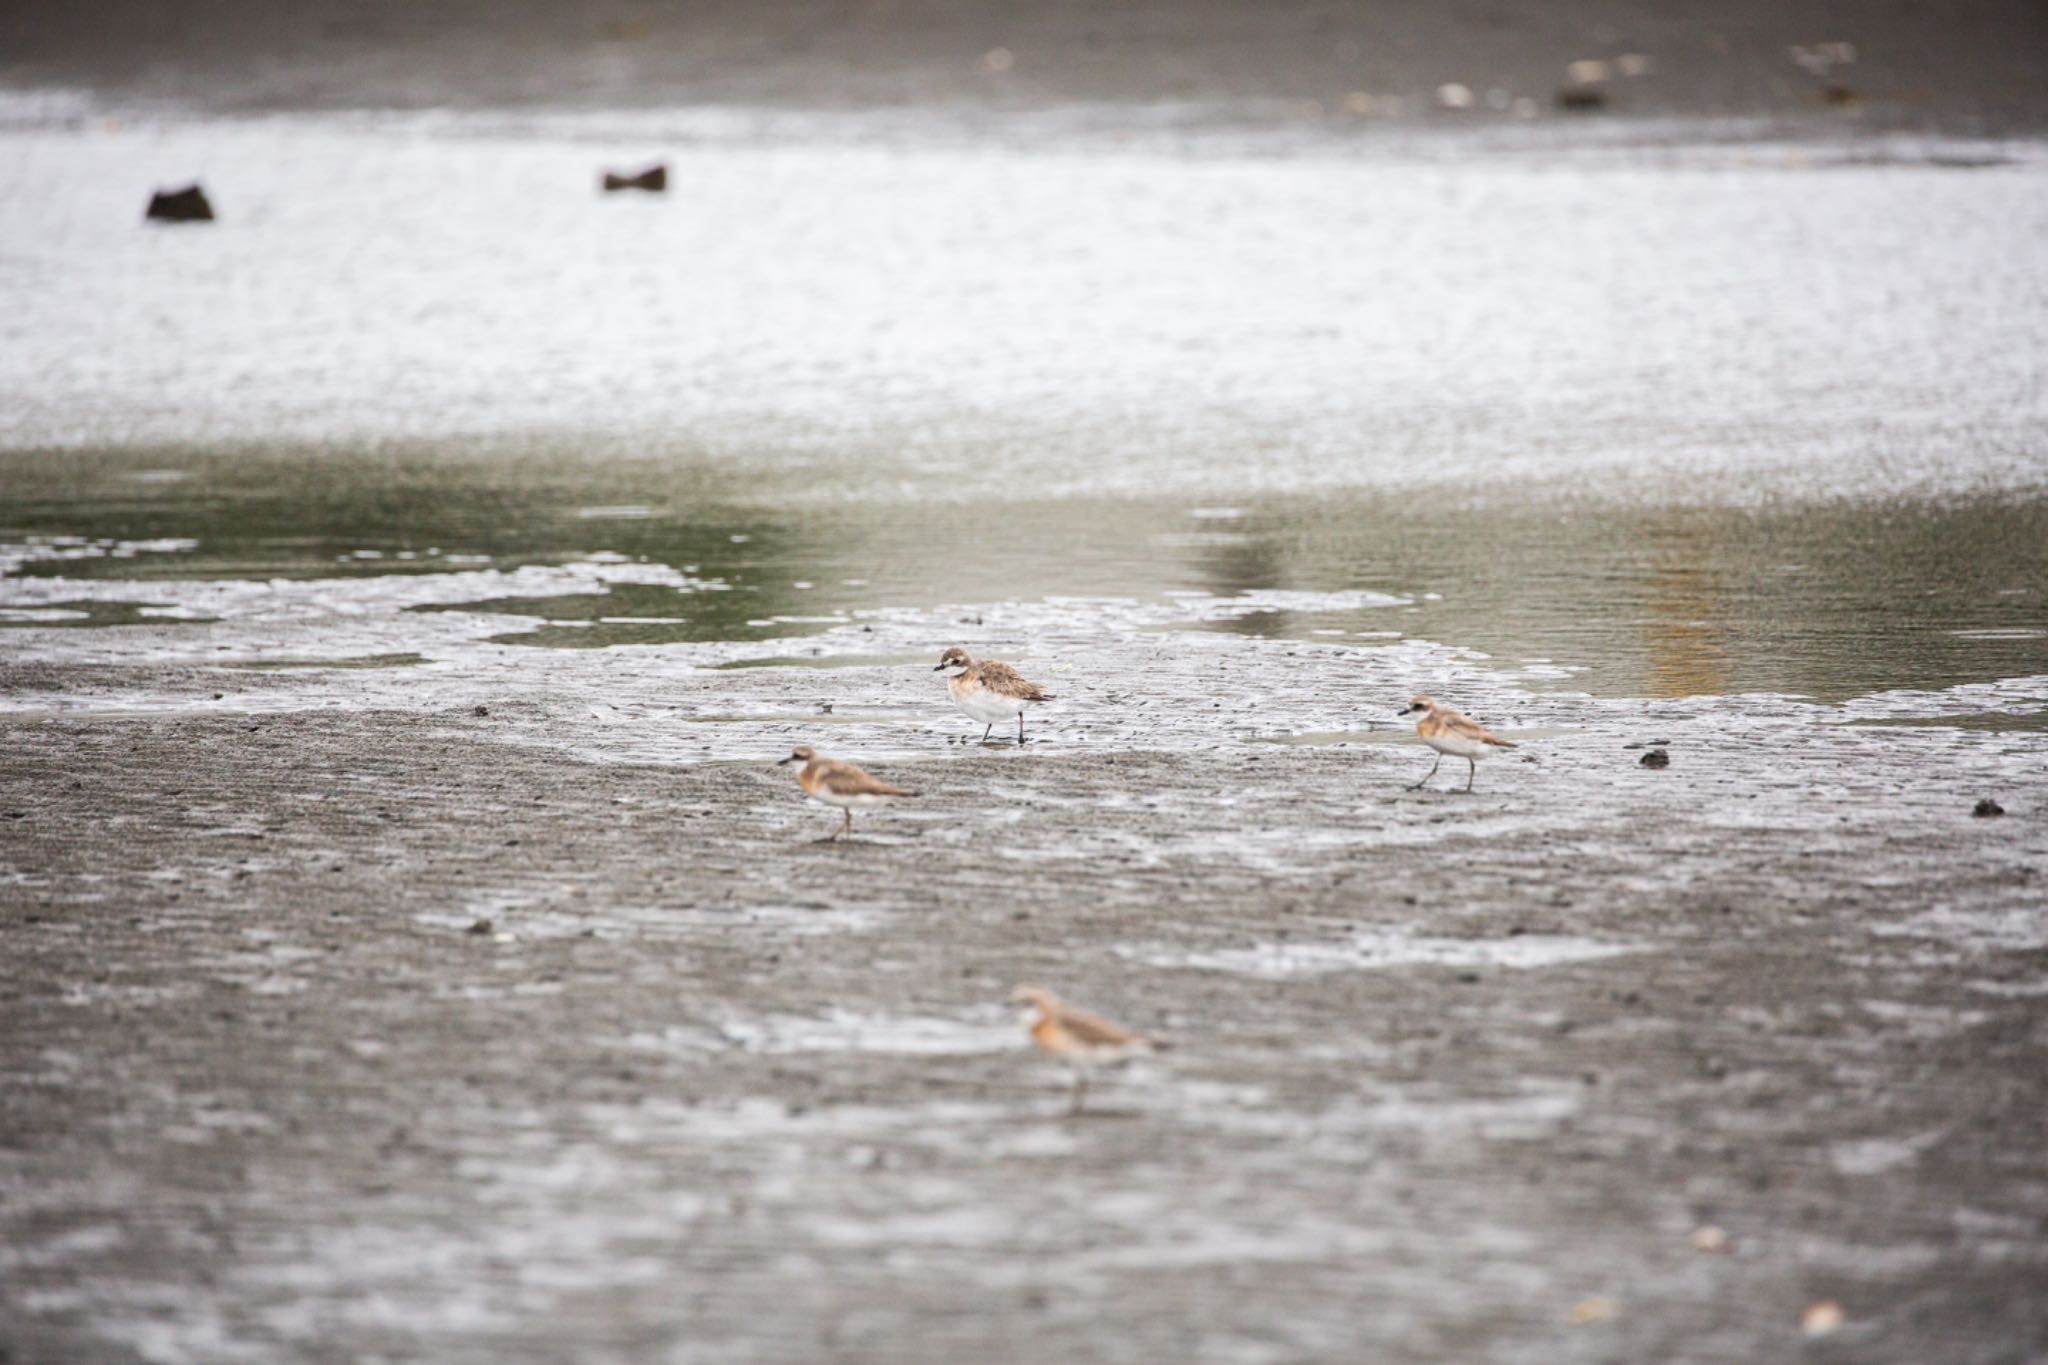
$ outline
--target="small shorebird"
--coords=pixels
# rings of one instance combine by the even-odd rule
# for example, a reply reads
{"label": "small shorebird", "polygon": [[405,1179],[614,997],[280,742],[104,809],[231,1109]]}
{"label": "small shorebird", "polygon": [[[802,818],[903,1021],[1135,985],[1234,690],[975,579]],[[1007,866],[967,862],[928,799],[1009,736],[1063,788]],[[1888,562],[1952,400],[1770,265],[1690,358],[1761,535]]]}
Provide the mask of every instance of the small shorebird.
{"label": "small shorebird", "polygon": [[1092,1069],[1099,1065],[1112,1065],[1136,1055],[1166,1048],[1167,1043],[1126,1029],[1106,1019],[1063,1003],[1044,988],[1019,986],[1011,999],[1034,1006],[1035,1012],[1026,1016],[1024,1021],[1037,1048],[1068,1063],[1076,1078],[1068,1112],[1080,1114]]}
{"label": "small shorebird", "polygon": [[1025,743],[1023,714],[1030,705],[1055,699],[1041,685],[1027,681],[1010,665],[996,661],[977,661],[962,649],[955,647],[945,650],[935,670],[947,673],[947,688],[955,705],[971,718],[985,721],[984,744],[992,731],[993,724],[1015,715],[1018,726],[1018,744]]}
{"label": "small shorebird", "polygon": [[1476,759],[1490,755],[1491,747],[1512,748],[1516,745],[1495,735],[1465,714],[1442,704],[1427,695],[1417,694],[1399,714],[1422,713],[1416,724],[1417,732],[1428,746],[1437,751],[1438,757],[1427,775],[1407,790],[1415,790],[1426,784],[1439,768],[1443,754],[1465,757],[1469,765],[1467,792],[1472,791],[1472,781],[1476,774]]}
{"label": "small shorebird", "polygon": [[778,766],[799,762],[804,765],[798,773],[799,785],[810,800],[842,809],[845,821],[826,839],[835,841],[851,830],[854,810],[887,803],[894,799],[914,797],[915,792],[881,782],[857,766],[844,761],[820,756],[807,746],[798,746]]}

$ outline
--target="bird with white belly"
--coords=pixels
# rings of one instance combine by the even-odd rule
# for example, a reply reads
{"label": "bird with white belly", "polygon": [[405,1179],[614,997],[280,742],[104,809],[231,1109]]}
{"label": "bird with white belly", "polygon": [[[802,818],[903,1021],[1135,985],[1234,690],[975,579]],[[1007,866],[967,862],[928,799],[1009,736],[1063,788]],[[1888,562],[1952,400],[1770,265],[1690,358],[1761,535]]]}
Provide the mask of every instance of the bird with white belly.
{"label": "bird with white belly", "polygon": [[1018,726],[1018,745],[1025,743],[1024,714],[1030,707],[1056,699],[1040,685],[1026,680],[1010,665],[994,660],[976,660],[960,647],[946,649],[934,671],[947,673],[947,689],[954,704],[970,718],[985,722],[984,740],[986,744],[995,723],[1006,723],[1014,715]]}
{"label": "bird with white belly", "polygon": [[1420,788],[1434,776],[1445,753],[1468,760],[1468,782],[1465,791],[1470,793],[1478,759],[1490,755],[1494,748],[1515,748],[1515,744],[1492,733],[1464,713],[1438,702],[1427,694],[1417,694],[1399,714],[1421,714],[1415,729],[1424,742],[1439,754],[1430,771],[1408,790]]}

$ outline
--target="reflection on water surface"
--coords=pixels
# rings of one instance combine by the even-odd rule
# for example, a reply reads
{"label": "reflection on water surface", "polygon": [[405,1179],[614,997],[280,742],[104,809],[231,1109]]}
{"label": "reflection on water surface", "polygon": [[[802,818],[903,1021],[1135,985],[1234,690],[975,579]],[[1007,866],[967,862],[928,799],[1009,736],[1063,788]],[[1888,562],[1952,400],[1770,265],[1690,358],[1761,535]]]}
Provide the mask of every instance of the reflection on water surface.
{"label": "reflection on water surface", "polygon": [[[807,499],[770,479],[716,478],[700,466],[578,461],[194,456],[174,462],[185,478],[133,477],[174,463],[164,452],[39,460],[32,454],[0,455],[0,539],[57,536],[198,543],[187,552],[29,561],[18,573],[88,579],[332,580],[339,600],[362,578],[609,557],[668,566],[709,587],[615,581],[595,591],[420,608],[491,612],[531,623],[496,635],[509,643],[573,648],[802,637],[884,607],[959,605],[963,628],[987,605],[1061,597],[1158,597],[1177,592],[1359,592],[1370,605],[1339,611],[1263,610],[1203,621],[1201,628],[1281,639],[1368,643],[1406,634],[1480,651],[1531,683],[1649,696],[1772,690],[1841,698],[1883,688],[1939,686],[2048,672],[2048,500],[2022,495],[1930,501],[1817,501],[1734,509],[1654,501],[1598,502],[1509,485],[1466,497],[1358,490],[1311,497],[1243,498],[1227,510],[1174,498],[956,502]],[[70,624],[115,626],[167,618],[109,602],[79,602]],[[15,613],[0,626],[54,624],[41,610]],[[761,662],[806,662],[786,648],[764,652]]]}

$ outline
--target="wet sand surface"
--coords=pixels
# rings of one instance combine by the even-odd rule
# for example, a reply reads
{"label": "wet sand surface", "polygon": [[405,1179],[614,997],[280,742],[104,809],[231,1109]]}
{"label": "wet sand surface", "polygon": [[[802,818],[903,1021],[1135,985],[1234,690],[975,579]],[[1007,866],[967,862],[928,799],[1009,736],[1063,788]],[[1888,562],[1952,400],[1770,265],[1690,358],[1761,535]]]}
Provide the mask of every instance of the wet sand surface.
{"label": "wet sand surface", "polygon": [[[2048,1192],[2039,1144],[2048,1020],[2041,733],[1841,722],[1793,704],[1525,702],[1519,751],[1481,767],[1477,792],[1406,791],[1430,755],[1412,742],[1063,753],[1074,719],[1040,721],[1049,742],[874,764],[924,795],[818,844],[835,821],[766,764],[594,759],[583,695],[534,687],[431,710],[8,720],[0,799],[7,877],[1,1216],[13,1359],[1115,1359],[1758,1360],[2025,1361],[2042,1347]],[[1065,1118],[1065,1074],[1030,1053],[1005,995],[1038,980],[1177,1045],[1099,1083],[1086,1117]],[[764,708],[863,685],[757,669],[678,681],[686,701],[744,681]],[[1799,1313],[1818,1298],[1845,1306],[1842,1333],[1805,1344]],[[205,686],[205,676],[143,669],[134,689]],[[674,721],[650,718],[636,743],[678,753]],[[919,746],[940,748],[959,720],[927,708]],[[1641,744],[1663,740],[1671,766],[1644,769]],[[1728,1251],[1696,1250],[1701,1227],[1724,1229]]]}
{"label": "wet sand surface", "polygon": [[[1549,112],[1573,61],[1646,57],[1643,73],[1610,86],[1607,112],[1625,117],[1800,118],[1967,133],[2040,130],[2048,120],[2048,16],[2025,0],[1980,0],[1936,9],[1910,0],[1737,0],[1652,6],[1618,0],[1535,6],[1383,0],[1367,5],[1305,0],[1140,0],[1136,3],[1013,6],[981,0],[750,0],[749,4],[445,0],[427,8],[397,0],[356,0],[344,8],[306,0],[99,0],[75,5],[16,8],[0,16],[0,77],[26,84],[90,86],[131,99],[231,110],[558,106],[615,108],[688,104],[843,110],[937,109],[967,120],[1090,106],[1110,126],[1163,117],[1181,123],[1354,126],[1373,119],[1501,118],[1517,96]],[[1791,48],[1847,44],[1847,65],[1802,65],[1787,58]],[[1440,83],[1467,86],[1471,108],[1445,111],[1435,97]]]}
{"label": "wet sand surface", "polygon": [[[2037,1362],[2048,1357],[2048,912],[2048,482],[2044,482],[2048,56],[2038,4],[1631,5],[816,5],[126,4],[1,13],[0,263],[0,1358],[24,1362],[1195,1360]],[[1005,1000],[1035,981],[1175,1045],[1098,1082],[1083,1118]],[[948,710],[930,666],[950,643],[1013,662],[1059,694],[1020,750]],[[921,791],[836,844],[775,759],[801,743]],[[1412,792],[1431,758],[1392,713],[1418,687],[1469,709],[1522,747]],[[208,228],[144,229],[145,192],[200,177],[220,210]],[[666,198],[600,195],[600,167],[670,163]],[[1574,60],[1601,61],[1599,113],[1556,107]],[[1840,1303],[1839,1332],[1801,1333],[1814,1302]]]}

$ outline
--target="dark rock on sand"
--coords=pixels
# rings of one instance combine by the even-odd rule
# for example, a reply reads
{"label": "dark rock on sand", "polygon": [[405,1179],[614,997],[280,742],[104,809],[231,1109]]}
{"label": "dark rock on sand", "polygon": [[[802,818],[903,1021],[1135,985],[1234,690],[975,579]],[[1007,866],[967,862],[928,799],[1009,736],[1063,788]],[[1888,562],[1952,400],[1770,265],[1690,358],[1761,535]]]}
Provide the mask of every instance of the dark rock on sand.
{"label": "dark rock on sand", "polygon": [[1568,85],[1559,89],[1555,96],[1556,107],[1567,112],[1595,112],[1605,109],[1609,102],[1609,97],[1605,91],[1597,87],[1588,85]]}
{"label": "dark rock on sand", "polygon": [[1646,768],[1661,769],[1668,767],[1670,762],[1668,752],[1660,747],[1643,753],[1639,760],[1639,765]]}
{"label": "dark rock on sand", "polygon": [[607,171],[603,177],[603,189],[607,192],[635,190],[657,193],[665,192],[667,187],[667,173],[665,164],[658,164],[636,174],[624,175]]}
{"label": "dark rock on sand", "polygon": [[1988,798],[1984,798],[1977,801],[1972,811],[1973,816],[1981,818],[1998,817],[2005,814],[2004,808],[1995,800]]}
{"label": "dark rock on sand", "polygon": [[146,212],[146,220],[170,222],[214,222],[215,215],[208,200],[200,186],[196,183],[179,190],[154,192]]}

